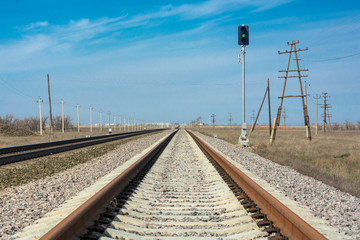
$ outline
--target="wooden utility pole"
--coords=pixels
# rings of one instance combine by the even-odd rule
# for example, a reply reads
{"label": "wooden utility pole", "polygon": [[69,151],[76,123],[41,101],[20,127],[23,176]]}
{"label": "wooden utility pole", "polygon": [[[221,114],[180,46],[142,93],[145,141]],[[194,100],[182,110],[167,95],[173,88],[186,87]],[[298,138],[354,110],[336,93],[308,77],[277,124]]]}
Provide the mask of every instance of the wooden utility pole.
{"label": "wooden utility pole", "polygon": [[307,107],[307,85],[305,80],[304,85],[305,99],[305,104]]}
{"label": "wooden utility pole", "polygon": [[76,106],[78,117],[78,132],[80,132],[80,121],[79,108],[79,104],[76,105]]}
{"label": "wooden utility pole", "polygon": [[271,125],[272,125],[271,120],[271,113],[270,98],[270,92],[269,77],[267,80],[267,84],[268,88],[267,86],[268,100],[268,104],[269,120],[269,133],[271,137],[271,130],[272,132]]}
{"label": "wooden utility pole", "polygon": [[317,96],[313,98],[316,99],[316,125],[315,130],[316,128],[315,134],[318,135],[318,100],[320,97],[319,98],[318,94],[315,95]]}
{"label": "wooden utility pole", "polygon": [[262,102],[257,115],[255,119],[255,121],[253,121],[252,127],[251,127],[249,135],[251,135],[251,134],[254,130],[259,116],[263,105],[267,94],[268,96],[268,100],[269,116],[269,120],[270,136],[271,134],[271,114],[270,97],[270,92],[269,83],[269,79],[267,79],[267,86]]}
{"label": "wooden utility pole", "polygon": [[41,98],[40,99],[40,95],[38,100],[39,106],[39,113],[40,127],[40,135],[43,135],[42,126],[42,119],[41,106],[41,102],[43,102]]}
{"label": "wooden utility pole", "polygon": [[320,105],[322,106],[320,107],[324,109],[324,113],[322,114],[323,120],[323,132],[326,132],[327,122],[326,118],[328,117],[330,121],[330,117],[329,110],[327,109],[331,108],[327,101],[330,96],[326,95],[329,94],[325,92],[325,93],[323,92],[321,97],[324,99],[324,104]]}
{"label": "wooden utility pole", "polygon": [[215,114],[213,114],[211,115],[212,119],[213,129],[215,128]]}
{"label": "wooden utility pole", "polygon": [[327,110],[329,125],[329,130],[331,131],[332,130],[330,118],[332,116],[329,112],[329,108],[328,106]]}
{"label": "wooden utility pole", "polygon": [[283,114],[284,128],[286,131],[286,118],[288,117],[285,112],[285,105],[284,107]]}
{"label": "wooden utility pole", "polygon": [[52,116],[51,101],[50,87],[49,74],[47,74],[48,91],[49,105],[49,110],[50,126],[50,137],[53,133],[53,125]]}
{"label": "wooden utility pole", "polygon": [[100,132],[102,132],[102,111],[100,108]]}
{"label": "wooden utility pole", "polygon": [[62,98],[61,102],[62,106],[62,133],[66,132],[65,131],[64,116],[64,102]]}
{"label": "wooden utility pole", "polygon": [[[286,76],[281,76],[278,78],[284,78],[284,84],[282,94],[279,98],[281,99],[280,105],[277,113],[276,122],[272,131],[270,139],[270,145],[275,141],[275,139],[277,128],[280,124],[280,120],[284,98],[295,97],[301,97],[302,101],[304,118],[306,134],[307,140],[311,140],[310,124],[307,107],[305,103],[305,95],[303,91],[302,81],[302,77],[307,77],[307,75],[301,75],[301,71],[308,71],[308,69],[300,69],[299,64],[298,52],[308,50],[308,48],[304,49],[297,49],[295,45],[299,43],[299,41],[294,41],[286,43],[291,46],[290,51],[280,52],[279,50],[277,54],[289,54],[288,62],[286,70],[281,70],[278,72],[284,72]],[[286,85],[288,78],[298,78],[300,87],[300,95],[291,95],[285,96]],[[297,69],[293,70],[289,70],[291,59],[292,53],[295,53],[295,58]],[[298,73],[294,76],[289,76],[289,72]]]}
{"label": "wooden utility pole", "polygon": [[119,130],[121,133],[121,115],[119,115]]}
{"label": "wooden utility pole", "polygon": [[231,130],[231,124],[232,120],[231,111],[229,114],[229,124]]}
{"label": "wooden utility pole", "polygon": [[255,115],[255,110],[252,110],[252,114],[251,121],[252,119],[252,124],[253,126],[255,121],[255,117],[254,113]]}

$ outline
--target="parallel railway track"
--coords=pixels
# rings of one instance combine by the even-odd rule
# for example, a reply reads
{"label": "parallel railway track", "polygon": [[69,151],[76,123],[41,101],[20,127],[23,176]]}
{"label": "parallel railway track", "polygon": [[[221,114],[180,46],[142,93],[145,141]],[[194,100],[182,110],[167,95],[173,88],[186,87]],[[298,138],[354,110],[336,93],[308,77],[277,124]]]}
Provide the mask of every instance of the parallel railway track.
{"label": "parallel railway track", "polygon": [[162,130],[163,129],[158,129],[154,130],[148,130],[132,132],[114,134],[110,135],[103,135],[91,137],[70,139],[66,140],[57,141],[41,143],[25,145],[16,146],[12,147],[0,148],[0,166],[21,161],[53,154],[85,147],[108,142],[130,137],[144,134]]}
{"label": "parallel railway track", "polygon": [[215,151],[194,135],[181,131],[174,137],[177,132],[172,133],[139,159],[135,159],[119,170],[119,176],[115,171],[101,181],[101,190],[97,191],[95,187],[87,190],[76,198],[67,202],[60,208],[48,214],[34,225],[27,228],[17,236],[23,239],[97,239],[107,240],[112,239],[267,239],[326,239],[325,237],[259,186]]}

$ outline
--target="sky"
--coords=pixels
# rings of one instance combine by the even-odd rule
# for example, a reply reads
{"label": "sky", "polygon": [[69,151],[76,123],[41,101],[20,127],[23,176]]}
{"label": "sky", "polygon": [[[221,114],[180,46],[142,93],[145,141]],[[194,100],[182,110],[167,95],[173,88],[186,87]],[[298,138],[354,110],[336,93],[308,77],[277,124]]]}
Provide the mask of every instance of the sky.
{"label": "sky", "polygon": [[[54,1],[36,0],[32,1],[18,0],[14,1],[1,1],[0,17],[0,117],[11,113],[16,119],[39,115],[38,97],[42,99],[42,115],[48,115],[47,73],[49,74],[53,115],[61,115],[61,100],[64,100],[64,112],[76,123],[76,105],[80,106],[80,123],[89,125],[90,105],[93,109],[93,123],[98,123],[102,110],[104,120],[109,112],[112,117],[140,120],[144,122],[190,122],[200,117],[208,124],[209,114],[216,114],[216,124],[228,124],[230,111],[234,123],[242,123],[242,90],[241,85],[242,69],[238,57],[242,47],[238,45],[237,27],[242,24],[249,25],[250,44],[246,48],[246,99],[245,103],[246,121],[251,125],[253,113],[257,113],[266,89],[267,79],[270,78],[271,108],[272,118],[276,117],[283,86],[282,74],[277,71],[286,69],[289,54],[278,55],[278,51],[285,51],[290,49],[287,43],[293,40],[299,41],[298,47],[309,51],[299,52],[300,68],[308,70],[306,79],[310,122],[315,124],[316,114],[316,95],[328,92],[332,122],[342,123],[347,120],[355,123],[360,120],[360,43],[360,1],[258,0],[156,1],[100,1],[70,0]],[[284,102],[288,124],[304,124],[301,98],[287,98]],[[300,88],[298,78],[288,80],[285,95],[300,95]],[[265,105],[257,123],[268,124],[268,109]],[[295,61],[291,61],[290,69],[296,69]]]}

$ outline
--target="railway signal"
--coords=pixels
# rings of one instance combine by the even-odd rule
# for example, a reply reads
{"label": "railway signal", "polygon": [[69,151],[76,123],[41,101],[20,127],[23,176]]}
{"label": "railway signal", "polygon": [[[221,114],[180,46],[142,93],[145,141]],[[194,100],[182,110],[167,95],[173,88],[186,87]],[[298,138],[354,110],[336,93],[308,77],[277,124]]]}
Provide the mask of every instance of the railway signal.
{"label": "railway signal", "polygon": [[249,144],[249,140],[246,132],[247,130],[247,125],[245,119],[245,46],[250,44],[249,43],[249,27],[243,24],[242,26],[238,26],[238,44],[241,45],[242,49],[241,53],[242,59],[241,64],[242,62],[242,116],[243,120],[241,130],[241,134],[239,138],[239,142],[243,147],[247,147]]}
{"label": "railway signal", "polygon": [[249,27],[244,25],[238,27],[238,45],[249,45]]}

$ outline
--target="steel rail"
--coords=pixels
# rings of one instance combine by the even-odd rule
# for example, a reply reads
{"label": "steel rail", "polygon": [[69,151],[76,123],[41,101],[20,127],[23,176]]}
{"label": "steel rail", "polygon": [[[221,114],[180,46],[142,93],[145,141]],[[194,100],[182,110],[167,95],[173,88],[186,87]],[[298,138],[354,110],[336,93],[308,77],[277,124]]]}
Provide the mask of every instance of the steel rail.
{"label": "steel rail", "polygon": [[[93,140],[106,138],[124,135],[125,135],[131,132],[127,132],[123,133],[120,133],[108,135],[103,135],[88,137],[76,138],[57,141],[46,142],[31,144],[14,146],[8,147],[0,148],[0,155],[24,151],[27,151],[37,149],[50,147],[57,146],[74,143],[80,142],[91,141]],[[154,130],[134,131],[137,132],[150,132],[162,130],[164,129],[156,129]]]}
{"label": "steel rail", "polygon": [[40,239],[45,240],[51,239],[53,240],[60,239],[73,239],[86,232],[86,226],[97,219],[101,211],[105,209],[116,197],[141,170],[153,159],[160,155],[177,131],[175,131],[160,143],[155,146],[152,150],[142,157],[98,192],[53,228]]}
{"label": "steel rail", "polygon": [[[10,155],[0,156],[0,166],[30,159],[49,155],[62,152],[99,144],[117,140],[130,137],[145,134],[160,130],[148,130],[146,131],[140,131],[134,132],[124,133],[113,135],[106,135],[98,136],[91,138],[81,138],[79,142],[78,139],[73,139],[61,141],[52,142],[39,144],[38,150],[24,152],[12,154]],[[31,144],[31,148],[36,145],[38,144]],[[50,147],[54,145],[56,147]]]}
{"label": "steel rail", "polygon": [[308,239],[319,240],[327,239],[316,230],[270,194],[222,156],[205,143],[193,133],[189,131],[187,131],[198,144],[222,167],[238,186],[242,188],[245,193],[261,208],[261,212],[267,215],[268,219],[274,222],[274,225],[280,229],[283,235],[287,236],[290,239],[300,239],[304,240]]}

